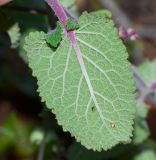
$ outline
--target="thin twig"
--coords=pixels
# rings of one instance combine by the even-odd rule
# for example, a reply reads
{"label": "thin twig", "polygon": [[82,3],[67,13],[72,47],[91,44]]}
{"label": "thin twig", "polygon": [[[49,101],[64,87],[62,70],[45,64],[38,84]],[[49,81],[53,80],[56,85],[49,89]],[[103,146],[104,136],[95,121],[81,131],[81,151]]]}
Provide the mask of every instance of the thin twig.
{"label": "thin twig", "polygon": [[70,17],[76,20],[78,19],[78,17],[72,14],[70,10],[66,8],[64,8],[65,11],[68,17]]}
{"label": "thin twig", "polygon": [[[105,7],[111,11],[113,15],[117,22],[119,22],[119,24],[126,28],[131,27],[129,28],[134,28],[135,30],[135,27],[131,20],[130,20],[122,10],[117,4],[114,0],[100,0],[104,7]],[[137,45],[134,46],[134,51],[138,51],[136,52],[138,53],[134,52],[135,54],[134,53],[135,62],[136,64],[140,64],[143,60],[144,58],[142,54],[139,54],[142,52],[140,48],[139,49],[135,46]]]}
{"label": "thin twig", "polygon": [[137,66],[136,68],[133,64],[132,67],[132,68],[134,76],[136,83],[137,88],[140,93],[145,93],[148,89],[148,87],[146,83],[142,78],[142,77],[139,72],[137,68]]}
{"label": "thin twig", "polygon": [[152,26],[148,27],[149,26],[143,26],[145,27],[135,28],[136,32],[140,35],[141,38],[156,38],[156,29],[153,25],[153,28]]}
{"label": "thin twig", "polygon": [[0,0],[0,6],[6,5],[8,3],[12,1],[13,0]]}
{"label": "thin twig", "polygon": [[113,14],[114,17],[121,25],[125,27],[130,26],[132,26],[132,23],[129,19],[124,13],[120,7],[118,6],[116,2],[113,1],[115,0],[100,0],[103,6],[110,10]]}
{"label": "thin twig", "polygon": [[45,135],[39,147],[39,150],[37,160],[44,160],[44,156],[45,148]]}

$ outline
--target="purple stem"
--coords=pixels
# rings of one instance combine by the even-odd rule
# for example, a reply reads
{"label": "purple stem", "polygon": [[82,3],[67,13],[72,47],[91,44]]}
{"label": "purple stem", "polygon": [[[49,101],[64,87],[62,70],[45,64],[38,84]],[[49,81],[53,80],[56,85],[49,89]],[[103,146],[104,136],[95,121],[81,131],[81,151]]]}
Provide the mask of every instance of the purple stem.
{"label": "purple stem", "polygon": [[45,0],[48,4],[54,11],[59,20],[64,26],[65,28],[66,24],[68,18],[64,10],[59,1],[60,0]]}
{"label": "purple stem", "polygon": [[[68,17],[60,3],[59,0],[45,0],[48,4],[53,10],[61,23],[63,24],[64,28],[66,28],[66,24],[68,19]],[[74,31],[69,31],[65,30],[67,34],[67,35],[70,40],[72,44],[75,49],[77,48],[77,41],[75,36],[73,32]]]}

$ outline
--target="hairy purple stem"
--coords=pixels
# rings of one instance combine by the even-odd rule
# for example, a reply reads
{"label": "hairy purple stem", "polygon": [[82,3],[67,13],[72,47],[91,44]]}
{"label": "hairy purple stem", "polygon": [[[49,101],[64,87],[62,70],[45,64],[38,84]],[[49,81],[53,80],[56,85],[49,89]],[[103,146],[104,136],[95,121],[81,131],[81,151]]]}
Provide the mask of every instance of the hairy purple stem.
{"label": "hairy purple stem", "polygon": [[[53,10],[61,23],[63,24],[64,28],[66,28],[66,24],[68,19],[68,17],[65,12],[59,1],[60,0],[45,0],[48,4]],[[66,30],[67,35],[71,42],[74,48],[76,47],[77,42],[74,34],[73,31],[68,31]]]}
{"label": "hairy purple stem", "polygon": [[62,6],[61,6],[59,1],[57,0],[45,0],[48,4],[54,11],[60,22],[65,26],[66,26],[66,23],[68,18]]}

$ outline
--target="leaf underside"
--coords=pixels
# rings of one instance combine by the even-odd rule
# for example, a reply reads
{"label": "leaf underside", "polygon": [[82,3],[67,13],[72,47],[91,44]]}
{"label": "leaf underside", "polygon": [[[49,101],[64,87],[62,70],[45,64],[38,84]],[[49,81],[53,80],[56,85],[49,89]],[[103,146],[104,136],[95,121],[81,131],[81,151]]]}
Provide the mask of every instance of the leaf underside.
{"label": "leaf underside", "polygon": [[76,139],[78,141],[87,148],[100,151],[102,149],[107,150],[119,143],[129,143],[132,135],[134,114],[135,112],[135,93],[134,95],[135,88],[132,71],[130,65],[127,60],[128,55],[124,46],[119,38],[117,31],[113,26],[112,21],[105,16],[105,14],[88,13],[84,13],[79,19],[80,28],[74,32],[78,42],[89,79],[90,85],[90,89],[82,72],[75,51],[65,34],[60,45],[55,52],[47,45],[45,40],[46,34],[42,32],[37,32],[31,33],[26,39],[25,48],[28,54],[29,60],[29,64],[33,71],[33,75],[38,79],[39,92],[42,100],[46,102],[47,107],[55,114],[59,124],[63,126],[64,131],[69,131]]}

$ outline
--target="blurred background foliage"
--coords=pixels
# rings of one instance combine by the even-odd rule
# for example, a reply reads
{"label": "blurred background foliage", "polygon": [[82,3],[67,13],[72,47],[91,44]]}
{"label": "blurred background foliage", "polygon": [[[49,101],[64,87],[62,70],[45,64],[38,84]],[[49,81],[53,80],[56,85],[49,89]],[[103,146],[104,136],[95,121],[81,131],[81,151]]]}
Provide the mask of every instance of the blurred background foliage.
{"label": "blurred background foliage", "polygon": [[[94,152],[86,149],[78,143],[71,137],[69,133],[64,133],[61,127],[57,125],[57,123],[53,114],[45,108],[38,95],[37,91],[36,79],[32,77],[31,72],[27,63],[27,57],[23,47],[25,36],[31,31],[38,30],[48,32],[55,27],[57,19],[49,7],[45,4],[43,0],[0,0],[0,160],[105,160],[103,159],[112,160],[148,160],[146,159],[156,160],[156,108],[155,101],[151,104],[148,98],[149,94],[144,96],[137,91],[137,110],[134,128],[134,135],[131,144],[119,145],[107,152]],[[139,36],[138,40],[132,41],[134,37],[125,39],[124,41],[130,56],[131,63],[136,65],[138,71],[149,89],[156,84],[156,63],[154,60],[156,56],[156,12],[155,8],[156,4],[156,0],[78,0],[74,2],[74,0],[61,0],[65,8],[76,17],[80,15],[82,12],[87,10],[88,12],[106,8],[111,10],[113,14],[114,23],[126,29],[133,27]],[[155,100],[155,87],[150,94]],[[152,77],[154,81],[149,81]],[[140,101],[140,97],[144,97]]]}

